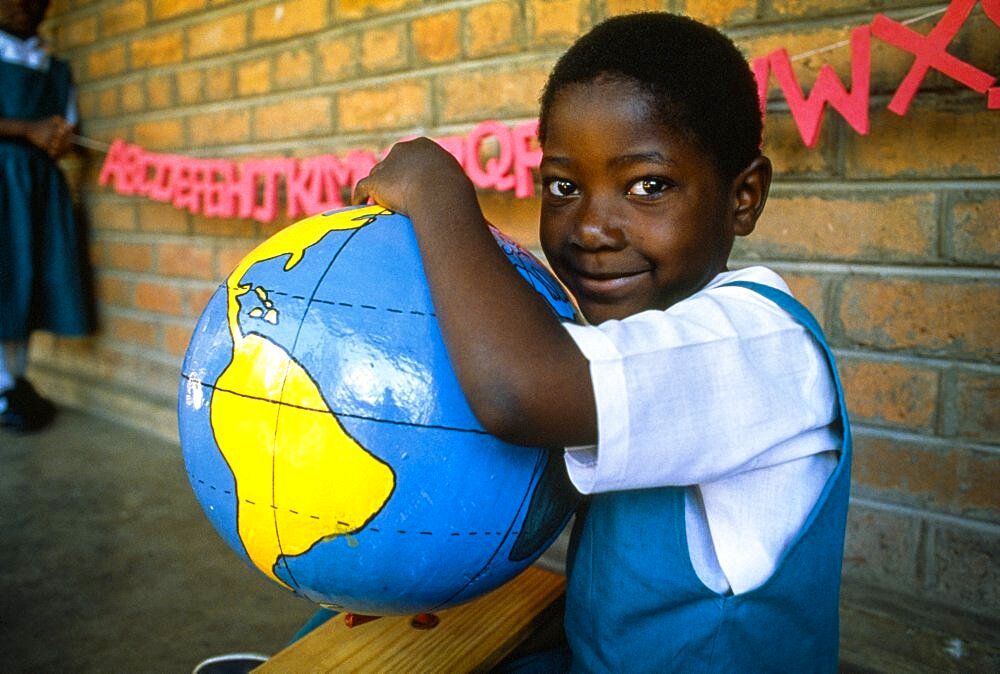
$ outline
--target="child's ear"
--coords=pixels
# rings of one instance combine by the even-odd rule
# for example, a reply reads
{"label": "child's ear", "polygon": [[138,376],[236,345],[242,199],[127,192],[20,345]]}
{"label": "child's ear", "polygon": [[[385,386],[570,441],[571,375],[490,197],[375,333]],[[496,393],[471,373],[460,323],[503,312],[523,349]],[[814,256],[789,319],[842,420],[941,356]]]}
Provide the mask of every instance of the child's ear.
{"label": "child's ear", "polygon": [[748,236],[753,230],[766,202],[772,177],[772,167],[770,159],[762,155],[755,158],[733,181],[734,211],[734,233],[738,236]]}

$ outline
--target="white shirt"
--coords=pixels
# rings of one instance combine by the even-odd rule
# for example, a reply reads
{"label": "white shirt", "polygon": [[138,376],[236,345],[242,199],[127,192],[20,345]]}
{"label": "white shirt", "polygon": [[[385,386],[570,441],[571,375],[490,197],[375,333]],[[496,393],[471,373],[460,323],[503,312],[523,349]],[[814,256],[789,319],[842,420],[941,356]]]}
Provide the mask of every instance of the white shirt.
{"label": "white shirt", "polygon": [[583,494],[666,486],[686,486],[686,519],[689,550],[694,568],[704,583],[714,591],[740,593],[757,587],[770,577],[786,547],[792,542],[836,465],[841,436],[831,427],[837,416],[836,394],[824,353],[802,325],[770,301],[747,288],[719,286],[734,280],[752,281],[788,291],[786,284],[773,272],[760,266],[721,274],[699,292],[664,311],[653,310],[594,326],[565,325],[590,364],[598,419],[598,445],[566,449],[566,462],[571,480]]}
{"label": "white shirt", "polygon": [[[41,45],[39,37],[32,37],[25,39],[21,39],[0,29],[0,61],[23,66],[35,70],[44,72],[48,70],[50,65],[50,56]],[[69,124],[75,126],[78,121],[78,115],[75,98],[75,88],[71,87],[64,117]]]}

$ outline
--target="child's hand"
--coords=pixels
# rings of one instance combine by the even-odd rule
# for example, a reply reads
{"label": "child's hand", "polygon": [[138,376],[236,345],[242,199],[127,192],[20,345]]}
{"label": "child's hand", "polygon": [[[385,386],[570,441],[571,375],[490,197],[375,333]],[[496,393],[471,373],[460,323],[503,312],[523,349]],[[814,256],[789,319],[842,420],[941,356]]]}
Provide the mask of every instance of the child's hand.
{"label": "child's hand", "polygon": [[374,167],[369,175],[356,184],[352,202],[356,205],[366,203],[368,199],[391,210],[414,218],[422,215],[425,208],[448,209],[451,204],[467,204],[470,198],[475,202],[474,187],[455,158],[435,142],[427,138],[418,138],[411,141],[395,144],[385,159]]}
{"label": "child's hand", "polygon": [[46,119],[29,122],[26,131],[27,140],[53,158],[57,158],[61,156],[69,149],[73,127],[60,116],[56,115]]}

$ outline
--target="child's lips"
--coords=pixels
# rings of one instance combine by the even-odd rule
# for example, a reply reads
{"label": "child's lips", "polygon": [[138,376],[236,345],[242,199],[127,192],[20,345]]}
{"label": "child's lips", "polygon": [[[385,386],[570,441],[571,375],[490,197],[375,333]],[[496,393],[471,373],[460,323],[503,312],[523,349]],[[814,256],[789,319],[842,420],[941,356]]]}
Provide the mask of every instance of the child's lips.
{"label": "child's lips", "polygon": [[640,282],[648,270],[604,272],[587,272],[576,270],[576,280],[579,290],[584,294],[592,296],[608,296],[613,297],[627,294],[636,284]]}

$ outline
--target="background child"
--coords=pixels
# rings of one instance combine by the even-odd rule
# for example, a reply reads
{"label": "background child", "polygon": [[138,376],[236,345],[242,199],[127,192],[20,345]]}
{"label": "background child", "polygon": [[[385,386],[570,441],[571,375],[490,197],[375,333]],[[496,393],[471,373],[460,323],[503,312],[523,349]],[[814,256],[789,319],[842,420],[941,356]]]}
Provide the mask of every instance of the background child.
{"label": "background child", "polygon": [[448,351],[472,408],[487,429],[509,440],[564,449],[569,476],[581,492],[593,495],[574,532],[568,575],[566,627],[574,667],[606,671],[747,670],[836,670],[839,582],[848,491],[850,446],[846,418],[831,359],[816,325],[776,274],[762,267],[729,272],[726,265],[735,236],[750,235],[767,199],[771,165],[760,153],[761,119],[753,76],[736,47],[720,33],[690,20],[660,13],[611,18],[580,39],[558,62],[543,93],[539,136],[543,147],[541,241],[549,263],[577,300],[588,325],[561,325],[504,259],[487,230],[473,187],[451,156],[426,139],[398,145],[357,187],[355,202],[371,199],[412,218]]}
{"label": "background child", "polygon": [[1,0],[0,5],[0,133],[0,309],[0,339],[4,345],[0,357],[0,425],[23,431],[36,430],[47,425],[56,411],[52,403],[40,397],[24,376],[27,368],[29,334],[38,328],[64,335],[82,335],[88,331],[82,283],[80,250],[70,194],[65,179],[55,161],[69,149],[76,113],[71,72],[67,64],[46,54],[36,34],[49,2],[38,0]]}

